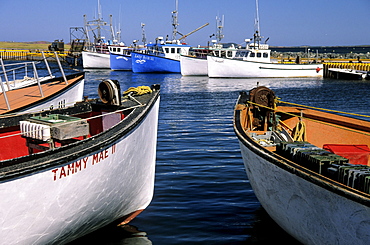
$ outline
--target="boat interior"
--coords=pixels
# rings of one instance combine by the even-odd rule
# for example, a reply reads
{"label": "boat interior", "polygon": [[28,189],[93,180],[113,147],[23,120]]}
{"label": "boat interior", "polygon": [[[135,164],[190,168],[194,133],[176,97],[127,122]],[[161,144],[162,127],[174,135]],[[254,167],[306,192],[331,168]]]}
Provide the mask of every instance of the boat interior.
{"label": "boat interior", "polygon": [[95,99],[77,102],[74,106],[31,114],[4,115],[0,116],[0,144],[3,148],[0,152],[0,161],[16,158],[68,145],[92,137],[109,129],[120,122],[133,112],[135,107],[144,106],[137,100],[129,95],[120,100],[115,100],[120,97],[120,89],[112,89],[115,84],[119,85],[118,81],[112,80],[105,80],[99,84],[99,90],[100,100]]}
{"label": "boat interior", "polygon": [[[370,121],[361,120],[352,117],[344,116],[334,113],[324,112],[322,108],[308,108],[300,105],[276,106],[284,102],[278,101],[273,91],[268,88],[261,86],[250,91],[249,95],[242,94],[235,110],[240,110],[240,124],[245,133],[254,141],[266,149],[327,177],[337,180],[345,175],[348,177],[345,182],[348,184],[350,180],[356,183],[350,187],[357,186],[357,180],[366,181],[367,185],[366,193],[370,193],[370,163],[369,159],[370,151]],[[359,184],[362,186],[357,188],[362,190],[364,184]],[[342,170],[341,177],[338,176]],[[350,172],[355,169],[357,172]],[[343,172],[345,168],[347,172]]]}
{"label": "boat interior", "polygon": [[[0,129],[0,143],[2,147],[2,151],[0,151],[0,161],[11,159],[71,144],[75,142],[80,141],[98,134],[108,129],[118,123],[127,115],[128,111],[115,111],[116,108],[103,107],[91,104],[88,102],[82,102],[78,106],[55,111],[51,114],[44,113],[24,119],[20,116],[18,118],[22,120],[10,121],[14,124],[10,126],[10,122],[6,123],[2,123],[3,128]],[[78,114],[69,114],[78,108],[85,112]],[[4,121],[7,117],[5,116],[0,118],[0,122]]]}

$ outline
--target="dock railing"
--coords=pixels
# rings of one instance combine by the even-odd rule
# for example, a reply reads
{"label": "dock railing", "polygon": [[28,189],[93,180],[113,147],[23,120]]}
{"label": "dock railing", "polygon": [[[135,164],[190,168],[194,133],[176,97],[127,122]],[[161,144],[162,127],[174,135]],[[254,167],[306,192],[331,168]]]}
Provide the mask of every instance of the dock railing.
{"label": "dock railing", "polygon": [[38,50],[16,50],[4,49],[0,49],[0,57],[4,60],[20,60],[37,61],[42,60],[44,59],[43,54],[48,58],[54,58],[55,56],[55,52],[57,52],[58,56],[64,59],[67,55],[66,53],[58,51]]}

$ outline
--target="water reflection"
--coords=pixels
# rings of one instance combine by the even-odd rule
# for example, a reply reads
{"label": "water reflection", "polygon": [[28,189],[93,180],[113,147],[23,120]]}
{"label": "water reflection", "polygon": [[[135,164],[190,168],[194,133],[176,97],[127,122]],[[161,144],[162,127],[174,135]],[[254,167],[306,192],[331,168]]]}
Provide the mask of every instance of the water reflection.
{"label": "water reflection", "polygon": [[261,245],[268,244],[277,244],[281,243],[294,245],[298,245],[302,244],[287,233],[276,223],[272,219],[262,207],[261,207],[255,211],[254,221],[252,222],[252,226],[249,230],[247,228],[248,238],[244,244],[257,244]]}
{"label": "water reflection", "polygon": [[125,225],[121,226],[108,226],[98,230],[90,234],[76,240],[68,244],[70,245],[89,244],[119,245],[151,245],[152,243],[147,236],[147,233],[139,230],[136,226],[130,225]]}

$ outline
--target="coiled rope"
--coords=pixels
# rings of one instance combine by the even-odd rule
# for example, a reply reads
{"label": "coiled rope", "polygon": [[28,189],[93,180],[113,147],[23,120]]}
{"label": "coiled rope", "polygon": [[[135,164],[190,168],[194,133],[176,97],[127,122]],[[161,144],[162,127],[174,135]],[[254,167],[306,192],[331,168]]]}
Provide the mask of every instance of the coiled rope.
{"label": "coiled rope", "polygon": [[134,95],[141,95],[149,93],[152,93],[152,91],[150,87],[148,86],[140,86],[136,87],[131,87],[124,92],[122,93],[125,95],[132,93],[130,94]]}

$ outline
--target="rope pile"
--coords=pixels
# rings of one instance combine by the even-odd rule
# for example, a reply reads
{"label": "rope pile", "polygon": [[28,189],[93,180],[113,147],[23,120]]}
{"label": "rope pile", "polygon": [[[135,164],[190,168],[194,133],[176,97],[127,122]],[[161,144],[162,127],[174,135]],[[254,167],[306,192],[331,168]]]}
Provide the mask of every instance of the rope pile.
{"label": "rope pile", "polygon": [[141,95],[149,93],[152,93],[152,91],[150,87],[148,86],[137,86],[139,87],[134,88],[136,87],[131,87],[124,92],[123,91],[123,95],[126,95],[131,93],[133,95]]}

